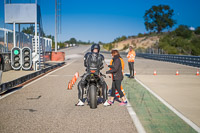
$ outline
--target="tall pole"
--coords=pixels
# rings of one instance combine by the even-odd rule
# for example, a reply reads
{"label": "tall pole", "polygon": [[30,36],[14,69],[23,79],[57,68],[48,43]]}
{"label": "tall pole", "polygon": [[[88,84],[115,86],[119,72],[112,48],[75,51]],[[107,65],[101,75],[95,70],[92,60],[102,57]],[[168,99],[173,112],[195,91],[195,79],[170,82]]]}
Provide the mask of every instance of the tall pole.
{"label": "tall pole", "polygon": [[57,52],[57,0],[55,0],[55,52]]}
{"label": "tall pole", "polygon": [[[37,43],[38,45],[37,40],[37,0],[36,2],[36,6],[35,15],[36,13],[35,18],[35,51],[36,55],[38,50],[37,49]],[[38,38],[38,40],[39,40],[39,39]]]}
{"label": "tall pole", "polygon": [[15,32],[16,34],[15,29],[15,22],[13,22],[13,43],[15,48],[16,46],[16,37]]}
{"label": "tall pole", "polygon": [[[35,2],[36,7],[35,14],[35,37],[34,35],[35,41],[35,55],[39,54],[38,53],[37,46],[37,44],[39,44],[37,41],[39,41],[39,39],[37,40],[37,0]],[[37,71],[37,68],[36,61],[34,61],[34,65],[32,66],[34,66],[34,70]],[[38,45],[38,46],[39,46],[40,45]]]}
{"label": "tall pole", "polygon": [[22,48],[21,42],[21,38],[20,31],[21,33],[20,28],[20,24],[17,25],[19,25],[18,29],[19,35],[19,48]]}
{"label": "tall pole", "polygon": [[41,68],[41,46],[42,48],[41,43],[42,43],[40,39],[40,24],[39,22],[39,27],[38,32],[39,36],[38,34],[38,41],[39,51],[38,49],[39,53],[39,71]]}
{"label": "tall pole", "polygon": [[[6,43],[7,37],[7,31],[4,31],[4,45],[7,49],[8,48],[6,44],[8,43]],[[3,19],[4,28],[3,26],[4,30],[6,27],[5,28],[5,15],[2,16],[4,16]],[[5,7],[6,1],[4,0],[4,13],[5,14]],[[7,50],[5,49],[6,51],[3,52],[7,52]]]}

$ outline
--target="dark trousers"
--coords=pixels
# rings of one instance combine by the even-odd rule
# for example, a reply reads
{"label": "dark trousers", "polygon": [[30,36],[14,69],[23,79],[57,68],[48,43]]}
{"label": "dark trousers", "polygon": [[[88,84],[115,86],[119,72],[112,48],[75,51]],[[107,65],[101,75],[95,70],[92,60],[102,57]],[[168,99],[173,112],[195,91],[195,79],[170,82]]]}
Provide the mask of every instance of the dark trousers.
{"label": "dark trousers", "polygon": [[113,97],[115,97],[115,90],[116,88],[119,93],[120,97],[120,98],[124,96],[123,92],[121,90],[121,82],[123,81],[119,80],[113,80],[112,84],[112,88],[111,95]]}
{"label": "dark trousers", "polygon": [[134,62],[128,62],[128,64],[130,72],[130,77],[134,77]]}
{"label": "dark trousers", "polygon": [[[86,79],[85,79],[87,75],[86,73],[80,81],[79,80],[78,87],[78,97],[82,102],[83,100],[84,90],[87,85]],[[104,101],[104,102],[108,99],[107,92],[107,88],[108,90],[106,82],[104,81],[103,77],[100,77],[100,80],[98,84],[100,85],[102,89],[102,93]]]}

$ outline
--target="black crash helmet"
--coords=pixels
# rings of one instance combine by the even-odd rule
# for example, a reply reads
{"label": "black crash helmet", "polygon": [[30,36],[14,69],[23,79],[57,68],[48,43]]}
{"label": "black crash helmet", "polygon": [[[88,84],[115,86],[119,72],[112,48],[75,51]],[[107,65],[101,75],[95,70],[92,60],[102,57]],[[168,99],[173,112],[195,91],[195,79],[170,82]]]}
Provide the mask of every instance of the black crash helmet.
{"label": "black crash helmet", "polygon": [[92,53],[94,49],[98,49],[98,52],[100,52],[100,45],[98,44],[93,44],[91,47],[91,51]]}

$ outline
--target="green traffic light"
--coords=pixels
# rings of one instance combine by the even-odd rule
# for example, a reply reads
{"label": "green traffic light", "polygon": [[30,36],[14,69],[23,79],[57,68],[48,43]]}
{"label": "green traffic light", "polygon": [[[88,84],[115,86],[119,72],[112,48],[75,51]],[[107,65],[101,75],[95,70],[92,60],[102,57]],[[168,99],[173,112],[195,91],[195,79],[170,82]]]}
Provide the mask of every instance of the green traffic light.
{"label": "green traffic light", "polygon": [[16,50],[14,50],[14,55],[18,55],[19,54],[19,50],[14,49]]}

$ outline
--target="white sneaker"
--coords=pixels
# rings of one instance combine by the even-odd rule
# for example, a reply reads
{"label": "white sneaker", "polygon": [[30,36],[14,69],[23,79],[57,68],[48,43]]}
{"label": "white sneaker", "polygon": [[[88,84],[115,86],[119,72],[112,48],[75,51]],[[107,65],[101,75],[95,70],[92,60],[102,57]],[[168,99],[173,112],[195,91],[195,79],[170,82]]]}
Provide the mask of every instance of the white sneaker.
{"label": "white sneaker", "polygon": [[105,101],[103,105],[106,106],[110,106],[110,105],[106,99],[106,103]]}
{"label": "white sneaker", "polygon": [[84,103],[79,99],[78,104],[77,102],[76,106],[84,106]]}

